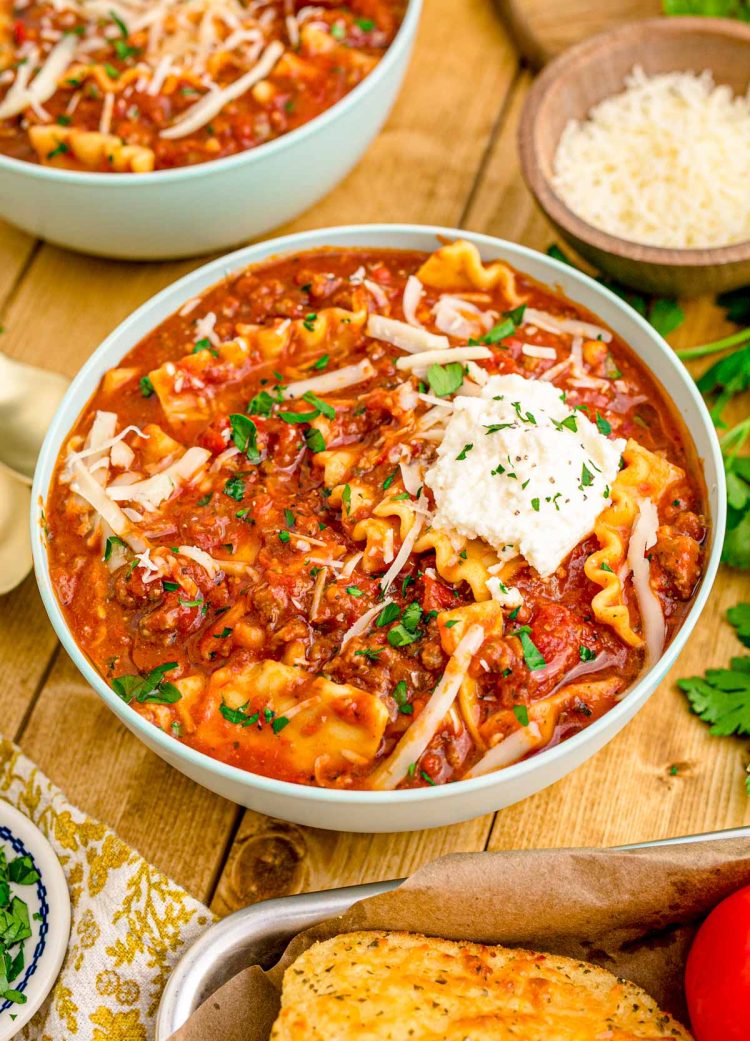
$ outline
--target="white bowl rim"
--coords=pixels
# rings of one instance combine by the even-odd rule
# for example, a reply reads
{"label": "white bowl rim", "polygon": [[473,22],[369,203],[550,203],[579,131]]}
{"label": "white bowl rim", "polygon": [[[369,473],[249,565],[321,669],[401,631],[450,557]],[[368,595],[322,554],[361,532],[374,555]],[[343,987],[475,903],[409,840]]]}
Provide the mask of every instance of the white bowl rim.
{"label": "white bowl rim", "polygon": [[[168,760],[175,758],[200,771],[206,771],[229,785],[302,801],[359,806],[405,805],[416,801],[449,799],[459,794],[469,796],[502,783],[520,779],[571,755],[581,745],[596,743],[597,735],[614,727],[618,733],[617,720],[628,715],[635,698],[639,710],[678,657],[703,610],[718,571],[726,521],[726,492],[723,461],[717,435],[707,408],[695,384],[667,343],[643,317],[608,289],[583,272],[529,247],[482,233],[435,225],[381,223],[336,226],[290,234],[246,246],[197,268],[147,300],[112,331],[87,360],[75,376],[50,425],[40,453],[32,488],[31,535],[36,578],[47,613],[60,641],[82,675],[121,721],[143,738],[147,745],[157,745]],[[351,248],[367,248],[367,238],[385,234],[394,241],[389,248],[417,248],[398,244],[399,238],[418,235],[428,238],[462,238],[488,250],[511,252],[512,262],[520,267],[525,258],[542,264],[603,297],[644,333],[666,360],[703,418],[712,462],[716,472],[718,511],[711,519],[711,547],[698,591],[681,627],[663,655],[639,677],[622,700],[592,724],[558,744],[510,766],[479,777],[431,787],[383,791],[328,789],[281,780],[238,768],[178,742],[125,704],[94,668],[70,632],[51,584],[45,545],[39,534],[48,487],[42,487],[42,471],[49,467],[51,478],[60,448],[71,424],[61,421],[68,403],[79,398],[79,386],[105,362],[109,368],[139,341],[119,347],[120,340],[128,340],[128,329],[178,290],[185,294],[172,304],[172,313],[197,293],[190,287],[215,273],[217,282],[253,264],[292,252],[325,247],[326,238],[347,239]],[[201,294],[215,284],[209,281]],[[86,402],[82,398],[77,416]]]}
{"label": "white bowl rim", "polygon": [[246,163],[250,165],[259,157],[264,158],[304,140],[304,138],[321,131],[359,101],[365,91],[374,89],[379,82],[402,57],[416,31],[424,0],[407,0],[406,12],[394,38],[375,68],[351,90],[331,106],[300,126],[258,146],[216,159],[192,165],[140,173],[114,174],[110,172],[67,170],[18,159],[0,153],[0,169],[42,180],[64,184],[103,188],[108,185],[115,186],[139,187],[147,183],[154,185],[211,175],[215,170],[223,171]]}

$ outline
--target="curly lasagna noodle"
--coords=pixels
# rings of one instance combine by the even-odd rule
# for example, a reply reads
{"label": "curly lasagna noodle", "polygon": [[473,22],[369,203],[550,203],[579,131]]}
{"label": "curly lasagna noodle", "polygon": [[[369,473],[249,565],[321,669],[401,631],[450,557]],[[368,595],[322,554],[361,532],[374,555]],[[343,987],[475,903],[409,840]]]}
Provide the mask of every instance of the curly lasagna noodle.
{"label": "curly lasagna noodle", "polygon": [[321,251],[271,259],[190,300],[109,371],[64,446],[47,506],[48,546],[56,591],[78,643],[121,698],[176,740],[243,769],[305,784],[384,789],[440,784],[497,770],[576,733],[610,709],[679,629],[701,575],[706,535],[701,477],[689,440],[660,387],[623,343],[577,306],[498,261],[484,263],[474,247],[458,240],[429,255],[383,250]]}
{"label": "curly lasagna noodle", "polygon": [[65,169],[139,173],[200,163],[253,148],[306,123],[334,104],[367,76],[393,40],[403,17],[406,0],[352,0],[345,4],[329,0],[317,5],[295,0],[16,0],[12,14],[0,12],[0,153]]}

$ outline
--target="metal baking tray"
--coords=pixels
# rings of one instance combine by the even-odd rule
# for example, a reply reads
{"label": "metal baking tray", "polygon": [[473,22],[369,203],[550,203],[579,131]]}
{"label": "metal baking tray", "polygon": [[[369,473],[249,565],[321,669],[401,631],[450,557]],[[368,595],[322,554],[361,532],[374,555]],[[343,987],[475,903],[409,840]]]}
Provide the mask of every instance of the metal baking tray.
{"label": "metal baking tray", "polygon": [[[155,1041],[166,1041],[206,999],[241,970],[253,964],[268,968],[276,962],[291,939],[299,932],[327,918],[342,914],[356,902],[397,888],[404,879],[386,881],[289,896],[260,902],[231,914],[208,929],[187,951],[175,967],[163,993],[156,1019]],[[750,826],[615,847],[619,850],[697,842],[723,838],[750,838]]]}

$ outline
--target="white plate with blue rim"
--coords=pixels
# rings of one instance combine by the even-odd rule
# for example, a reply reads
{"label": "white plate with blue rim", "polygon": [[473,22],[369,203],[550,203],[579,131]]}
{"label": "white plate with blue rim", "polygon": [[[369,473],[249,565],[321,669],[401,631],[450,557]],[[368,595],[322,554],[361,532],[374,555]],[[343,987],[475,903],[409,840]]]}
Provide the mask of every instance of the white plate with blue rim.
{"label": "white plate with blue rim", "polygon": [[39,1010],[56,981],[67,949],[70,930],[70,898],[64,873],[53,848],[35,825],[25,816],[5,801],[0,800],[0,1041],[9,1041]]}

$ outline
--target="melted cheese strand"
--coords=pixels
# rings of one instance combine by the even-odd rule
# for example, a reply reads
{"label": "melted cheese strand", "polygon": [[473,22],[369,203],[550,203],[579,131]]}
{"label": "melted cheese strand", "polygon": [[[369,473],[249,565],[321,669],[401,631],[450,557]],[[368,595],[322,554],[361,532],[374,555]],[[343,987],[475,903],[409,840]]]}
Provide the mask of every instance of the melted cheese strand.
{"label": "melted cheese strand", "polygon": [[662,606],[650,583],[650,564],[645,552],[656,543],[656,534],[659,522],[656,507],[649,497],[638,501],[639,515],[634,525],[629,544],[627,559],[631,569],[642,620],[647,651],[645,666],[652,665],[660,656],[664,645],[666,628]]}

